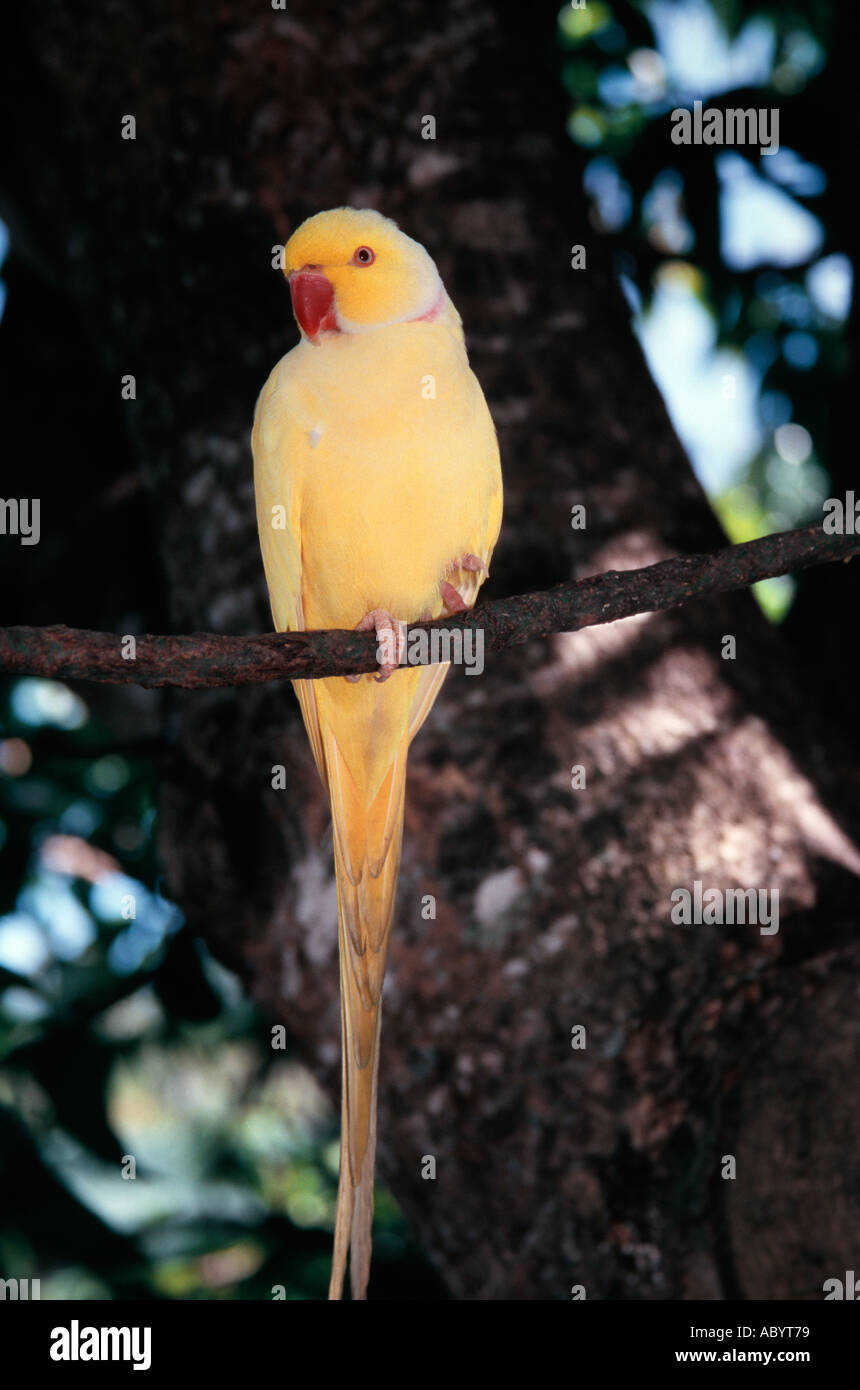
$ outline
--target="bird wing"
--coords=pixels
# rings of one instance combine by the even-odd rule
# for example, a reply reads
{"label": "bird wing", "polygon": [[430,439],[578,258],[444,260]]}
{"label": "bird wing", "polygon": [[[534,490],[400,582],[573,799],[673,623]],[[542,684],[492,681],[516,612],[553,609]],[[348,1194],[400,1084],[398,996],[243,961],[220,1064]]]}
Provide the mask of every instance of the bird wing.
{"label": "bird wing", "polygon": [[[302,572],[299,474],[291,465],[304,441],[298,414],[292,407],[285,357],[273,369],[257,401],[252,434],[252,445],[258,530],[274,623],[277,632],[305,631],[301,586]],[[297,695],[317,768],[326,788],[328,781],[314,683],[309,680],[294,680],[292,684]]]}
{"label": "bird wing", "polygon": [[[472,552],[485,564],[485,571],[461,570],[447,577],[459,593],[467,608],[473,608],[480,588],[488,574],[491,560],[501,523],[503,498],[500,472],[491,473],[493,485],[488,501],[484,533]],[[408,738],[410,743],[417,734],[428,716],[448,672],[450,663],[422,667],[410,711]]]}

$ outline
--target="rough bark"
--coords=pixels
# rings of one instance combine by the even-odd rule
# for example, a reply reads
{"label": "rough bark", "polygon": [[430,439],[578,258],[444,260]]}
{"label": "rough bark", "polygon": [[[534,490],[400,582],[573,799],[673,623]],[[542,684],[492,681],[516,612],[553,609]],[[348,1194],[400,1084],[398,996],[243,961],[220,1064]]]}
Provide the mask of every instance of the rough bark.
{"label": "rough bark", "polygon": [[[749,596],[741,594],[501,652],[482,681],[452,676],[412,755],[403,871],[386,993],[380,1095],[380,1168],[456,1297],[563,1299],[580,1283],[591,1298],[821,1297],[822,1280],[856,1264],[858,1193],[842,1175],[860,1129],[851,974],[857,955],[856,767],[834,734],[809,719],[787,657]],[[308,213],[344,202],[376,205],[429,247],[465,320],[472,358],[500,430],[507,508],[488,597],[527,592],[579,576],[718,547],[722,540],[647,372],[603,249],[589,227],[552,58],[556,4],[334,4],[296,0],[285,14],[232,1],[30,7],[14,55],[25,96],[7,118],[21,153],[7,189],[23,269],[79,314],[97,369],[92,425],[126,431],[150,502],[124,514],[123,549],[142,552],[154,527],[169,628],[247,634],[267,629],[265,598],[254,530],[248,434],[255,393],[292,338],[285,289],[270,267],[270,248]],[[272,1015],[283,1020],[334,1095],[339,1078],[334,887],[323,839],[327,813],[289,690],[270,686],[156,696],[166,729],[160,835],[170,888],[200,932]],[[707,886],[779,888],[782,924],[776,937],[749,928],[671,925],[670,891],[699,879]],[[79,494],[107,485],[110,465],[94,444],[77,450]],[[28,621],[75,621],[49,573]],[[115,419],[120,375],[136,372],[139,396]],[[587,244],[588,271],[570,269],[572,244]],[[120,141],[120,117],[136,115],[137,141]],[[270,789],[274,763],[286,764],[288,792]],[[568,524],[574,502],[589,510],[584,534]],[[720,1179],[721,1155],[737,1155],[737,1180]],[[423,1154],[437,1155],[437,1181],[420,1180]],[[571,765],[585,764],[588,790],[571,790]],[[437,141],[420,139],[422,115],[437,116]],[[737,660],[721,659],[723,635],[737,637]],[[571,1028],[587,1027],[587,1049],[571,1049]],[[436,895],[436,920],[422,918],[423,895]],[[125,578],[143,612],[151,592]]]}
{"label": "rough bark", "polygon": [[[548,591],[480,604],[476,609],[435,622],[404,624],[404,659],[411,665],[432,664],[457,647],[430,645],[433,634],[471,631],[477,635],[467,650],[470,668],[478,665],[477,634],[480,638],[480,673],[485,650],[498,651],[521,642],[671,608],[709,594],[732,592],[754,582],[837,559],[848,560],[860,549],[860,536],[824,533],[820,524],[797,531],[781,533],[728,548],[714,555],[676,557],[638,570],[614,571],[560,585]],[[377,637],[338,629],[240,638],[207,633],[176,636],[142,635],[130,645],[127,635],[81,630],[61,626],[0,628],[0,672],[189,689],[236,686],[286,678],[317,678],[375,671],[377,664]]]}

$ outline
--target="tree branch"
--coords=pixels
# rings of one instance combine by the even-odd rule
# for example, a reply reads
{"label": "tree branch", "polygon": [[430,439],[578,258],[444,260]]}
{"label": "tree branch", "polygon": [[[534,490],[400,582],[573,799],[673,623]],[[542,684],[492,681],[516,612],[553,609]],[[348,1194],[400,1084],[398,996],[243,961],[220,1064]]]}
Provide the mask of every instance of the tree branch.
{"label": "tree branch", "polygon": [[[0,629],[0,670],[21,676],[34,675],[117,683],[194,688],[243,685],[281,679],[316,678],[375,671],[377,642],[373,634],[336,630],[240,637],[205,634],[181,636],[135,636],[135,657],[123,656],[124,636],[56,626],[37,628],[20,626]],[[483,633],[484,650],[498,650],[529,639],[615,621],[623,617],[670,608],[704,596],[748,587],[752,583],[823,563],[849,559],[860,550],[860,535],[828,535],[819,524],[795,531],[779,533],[707,555],[679,556],[638,570],[610,571],[540,592],[489,602],[470,612],[446,619],[409,625],[409,633],[464,629]],[[419,654],[410,636],[410,664],[424,664],[440,658],[431,650]]]}

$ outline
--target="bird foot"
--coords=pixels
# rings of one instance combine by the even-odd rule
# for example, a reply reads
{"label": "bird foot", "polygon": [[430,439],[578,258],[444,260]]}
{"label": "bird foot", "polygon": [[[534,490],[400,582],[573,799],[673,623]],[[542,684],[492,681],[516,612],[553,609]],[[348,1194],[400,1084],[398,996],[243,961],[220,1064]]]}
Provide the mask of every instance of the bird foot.
{"label": "bird foot", "polygon": [[[440,585],[440,592],[449,615],[467,610],[467,606],[460,593],[452,584],[445,580]],[[471,553],[467,553],[451,565],[449,573],[459,570],[463,570],[475,573],[482,572],[487,575],[490,571],[483,561]]]}
{"label": "bird foot", "polygon": [[471,553],[467,553],[461,559],[458,567],[471,572],[482,572],[487,576],[489,573],[489,569],[485,562]]}
{"label": "bird foot", "polygon": [[[377,653],[380,669],[374,679],[379,683],[386,681],[401,662],[405,644],[405,625],[398,622],[386,609],[373,609],[365,615],[356,626],[355,631],[375,631],[378,646]],[[348,681],[354,682],[360,679],[359,674],[345,676]]]}

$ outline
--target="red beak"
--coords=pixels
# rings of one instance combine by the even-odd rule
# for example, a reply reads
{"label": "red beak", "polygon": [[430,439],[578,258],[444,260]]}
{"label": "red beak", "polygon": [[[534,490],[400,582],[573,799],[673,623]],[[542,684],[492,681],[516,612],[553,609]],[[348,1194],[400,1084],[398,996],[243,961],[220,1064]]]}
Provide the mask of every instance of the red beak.
{"label": "red beak", "polygon": [[290,274],[289,284],[294,315],[305,335],[315,344],[321,331],[339,331],[334,306],[334,290],[331,283],[324,274],[306,268]]}

